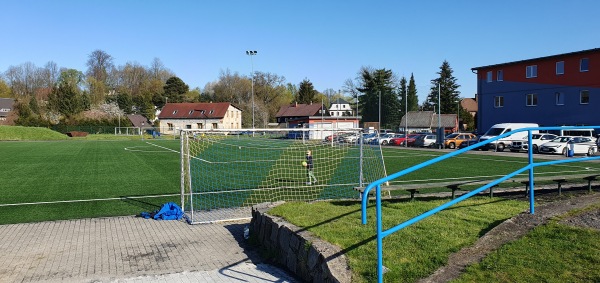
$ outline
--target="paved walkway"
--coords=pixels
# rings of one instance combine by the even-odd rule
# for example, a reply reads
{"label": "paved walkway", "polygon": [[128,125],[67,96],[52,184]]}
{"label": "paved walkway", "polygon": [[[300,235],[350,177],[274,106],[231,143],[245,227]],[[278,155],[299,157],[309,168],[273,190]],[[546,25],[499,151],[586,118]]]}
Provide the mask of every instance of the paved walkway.
{"label": "paved walkway", "polygon": [[273,266],[262,263],[256,252],[248,249],[243,237],[243,229],[248,221],[230,223],[193,225],[178,221],[159,221],[131,216],[127,217],[100,218],[6,225],[0,225],[0,282],[298,282],[283,271]]}

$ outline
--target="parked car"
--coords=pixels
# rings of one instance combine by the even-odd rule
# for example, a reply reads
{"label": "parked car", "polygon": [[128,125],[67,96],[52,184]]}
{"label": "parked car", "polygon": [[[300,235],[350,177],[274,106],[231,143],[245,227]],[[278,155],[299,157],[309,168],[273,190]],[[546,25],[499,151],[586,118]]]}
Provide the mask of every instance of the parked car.
{"label": "parked car", "polygon": [[[474,137],[476,138],[469,139],[462,142],[457,148],[457,149],[461,149],[475,144],[479,142],[479,138],[478,137]],[[474,149],[477,150],[482,149],[478,147]]]}
{"label": "parked car", "polygon": [[405,136],[401,134],[397,134],[389,133],[381,136],[377,139],[373,140],[372,144],[388,145],[393,138],[397,138]]}
{"label": "parked car", "polygon": [[541,145],[539,149],[540,154],[541,153],[556,154],[561,154],[566,155],[567,151],[567,147],[566,147],[568,142],[574,138],[570,136],[559,136],[552,140]]}
{"label": "parked car", "polygon": [[406,139],[405,141],[405,145],[409,147],[414,147],[417,138],[425,135],[426,134],[418,133],[416,134],[409,134]]}
{"label": "parked car", "polygon": [[434,147],[437,139],[435,134],[425,134],[416,138],[414,144],[415,147]]}
{"label": "parked car", "polygon": [[[532,134],[532,147],[533,153],[539,153],[539,148],[542,144],[552,140],[556,138],[557,136],[553,134]],[[525,151],[529,151],[528,140],[529,139],[525,138],[522,140],[513,141],[510,147],[510,151],[514,152]]]}
{"label": "parked car", "polygon": [[575,137],[570,141],[568,142],[567,147],[567,152],[571,149],[573,150],[573,154],[582,154],[590,156],[594,156],[598,151],[598,146],[591,137]]}
{"label": "parked car", "polygon": [[396,136],[390,140],[388,144],[391,145],[399,146],[403,145],[406,139],[406,135],[402,134]]}
{"label": "parked car", "polygon": [[476,138],[476,135],[469,133],[454,133],[445,137],[444,145],[448,148],[453,149],[457,147],[462,143],[467,140],[468,140]]}

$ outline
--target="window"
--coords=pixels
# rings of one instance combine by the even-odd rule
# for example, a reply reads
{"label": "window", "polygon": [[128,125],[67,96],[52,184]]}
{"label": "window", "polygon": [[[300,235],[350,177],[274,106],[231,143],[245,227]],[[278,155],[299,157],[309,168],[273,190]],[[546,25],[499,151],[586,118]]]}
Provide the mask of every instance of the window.
{"label": "window", "polygon": [[209,113],[209,114],[213,114],[214,110],[210,110]]}
{"label": "window", "polygon": [[589,104],[589,91],[587,90],[582,90],[580,93],[580,104]]}
{"label": "window", "polygon": [[190,110],[189,113],[189,115],[193,114],[194,110]]}
{"label": "window", "polygon": [[492,82],[493,80],[493,75],[492,71],[488,71],[487,74],[487,82]]}
{"label": "window", "polygon": [[201,114],[205,114],[205,110],[201,110],[201,112],[200,110]]}
{"label": "window", "polygon": [[217,123],[213,123],[212,126],[213,129],[218,129],[218,124]]}
{"label": "window", "polygon": [[564,94],[559,92],[556,92],[555,95],[556,101],[556,105],[564,105]]}
{"label": "window", "polygon": [[187,130],[188,129],[192,129],[192,126],[188,124],[188,125],[185,126]]}
{"label": "window", "polygon": [[496,108],[503,107],[504,105],[504,101],[503,96],[495,96],[494,99],[494,107]]}
{"label": "window", "polygon": [[173,113],[173,115],[177,114],[178,110],[174,110]]}
{"label": "window", "polygon": [[537,106],[537,94],[527,94],[526,97],[526,106]]}
{"label": "window", "polygon": [[197,128],[199,129],[203,129],[203,124],[201,123],[197,123]]}
{"label": "window", "polygon": [[503,70],[498,70],[497,73],[497,81],[503,81]]}
{"label": "window", "polygon": [[170,131],[174,130],[173,129],[173,124],[171,123],[167,123],[168,129]]}
{"label": "window", "polygon": [[558,75],[560,75],[564,74],[564,61],[558,61],[560,62],[556,62],[556,74]]}
{"label": "window", "polygon": [[585,72],[589,71],[589,58],[584,58],[580,60],[580,72]]}
{"label": "window", "polygon": [[526,78],[533,78],[537,77],[537,65],[526,66]]}

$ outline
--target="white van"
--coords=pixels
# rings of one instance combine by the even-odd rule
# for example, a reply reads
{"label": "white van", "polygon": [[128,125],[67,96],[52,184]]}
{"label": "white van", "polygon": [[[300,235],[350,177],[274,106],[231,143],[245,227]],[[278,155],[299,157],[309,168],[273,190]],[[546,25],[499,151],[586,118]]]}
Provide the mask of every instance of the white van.
{"label": "white van", "polygon": [[557,135],[558,136],[575,136],[590,137],[594,137],[594,129],[589,128],[591,129],[575,129],[555,130],[543,131],[545,132]]}
{"label": "white van", "polygon": [[[518,129],[527,128],[539,127],[539,125],[534,123],[502,123],[493,125],[484,135],[480,137],[479,142],[481,142],[498,136],[510,131],[513,131]],[[529,132],[524,131],[523,132],[519,132],[503,138],[499,140],[489,143],[486,148],[482,148],[483,150],[494,149],[498,151],[504,151],[505,148],[510,146],[513,140],[521,140],[527,137]],[[536,130],[531,133],[538,133],[538,131]]]}

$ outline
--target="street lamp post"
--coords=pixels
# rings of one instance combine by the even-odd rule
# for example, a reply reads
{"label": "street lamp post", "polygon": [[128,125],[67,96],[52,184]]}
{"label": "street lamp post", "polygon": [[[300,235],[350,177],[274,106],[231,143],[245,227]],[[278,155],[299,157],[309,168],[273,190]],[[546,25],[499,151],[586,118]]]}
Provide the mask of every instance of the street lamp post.
{"label": "street lamp post", "polygon": [[255,121],[254,123],[255,117],[254,97],[254,76],[253,65],[253,61],[252,57],[255,55],[257,55],[257,51],[246,51],[246,55],[249,55],[251,59],[251,65],[252,71],[251,76],[252,84],[251,88],[252,110],[252,129],[256,128],[255,127]]}
{"label": "street lamp post", "polygon": [[443,148],[443,142],[444,144],[443,137],[443,131],[441,127],[441,98],[440,100],[441,94],[441,83],[438,83],[438,138],[440,142],[439,147],[440,149]]}
{"label": "street lamp post", "polygon": [[458,98],[457,103],[457,132],[460,133],[460,98]]}

